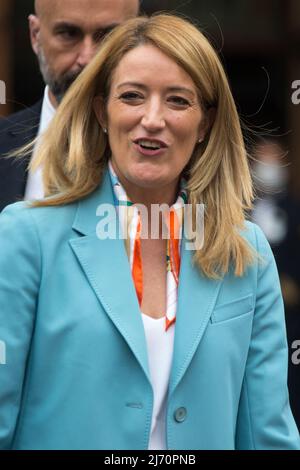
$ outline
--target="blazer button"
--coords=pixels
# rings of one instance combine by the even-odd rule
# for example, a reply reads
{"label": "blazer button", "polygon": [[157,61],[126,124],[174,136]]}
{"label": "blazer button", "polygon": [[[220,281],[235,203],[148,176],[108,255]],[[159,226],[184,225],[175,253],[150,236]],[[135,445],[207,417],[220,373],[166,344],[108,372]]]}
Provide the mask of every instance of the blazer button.
{"label": "blazer button", "polygon": [[185,409],[187,408],[181,407],[177,409],[174,414],[174,418],[176,422],[181,423],[185,421],[187,414],[187,410]]}

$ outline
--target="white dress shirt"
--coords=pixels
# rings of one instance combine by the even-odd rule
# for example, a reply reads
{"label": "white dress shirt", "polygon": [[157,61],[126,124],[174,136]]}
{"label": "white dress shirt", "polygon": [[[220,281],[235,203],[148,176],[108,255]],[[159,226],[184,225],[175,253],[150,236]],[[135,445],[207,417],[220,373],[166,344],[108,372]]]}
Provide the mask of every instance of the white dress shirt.
{"label": "white dress shirt", "polygon": [[[29,171],[25,191],[24,200],[31,200],[42,199],[44,196],[44,192],[42,176],[42,168],[38,168],[35,172]],[[41,115],[40,123],[38,132],[38,136],[42,134],[47,128],[54,115],[56,110],[53,106],[50,100],[49,95],[49,90],[48,86],[46,86],[43,99]],[[33,152],[33,156],[36,149],[36,145]]]}

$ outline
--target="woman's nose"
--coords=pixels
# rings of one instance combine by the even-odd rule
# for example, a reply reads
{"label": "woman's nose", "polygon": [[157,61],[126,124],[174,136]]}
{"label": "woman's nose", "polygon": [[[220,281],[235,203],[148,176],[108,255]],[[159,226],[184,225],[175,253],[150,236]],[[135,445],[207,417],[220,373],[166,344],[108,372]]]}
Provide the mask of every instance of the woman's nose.
{"label": "woman's nose", "polygon": [[154,131],[163,129],[165,126],[165,119],[164,115],[163,106],[159,103],[155,101],[148,104],[145,108],[141,123],[145,129],[146,129],[153,132]]}

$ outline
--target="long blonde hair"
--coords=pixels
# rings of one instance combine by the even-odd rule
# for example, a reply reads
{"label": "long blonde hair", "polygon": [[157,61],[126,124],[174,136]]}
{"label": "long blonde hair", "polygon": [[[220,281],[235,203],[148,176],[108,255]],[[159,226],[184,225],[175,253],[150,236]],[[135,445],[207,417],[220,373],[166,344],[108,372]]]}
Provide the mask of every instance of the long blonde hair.
{"label": "long blonde hair", "polygon": [[[203,34],[187,20],[169,14],[159,14],[149,17],[141,17],[130,20],[115,29],[104,42],[96,56],[69,89],[48,129],[38,144],[38,149],[32,163],[32,169],[42,165],[47,198],[36,202],[33,206],[49,206],[67,204],[89,195],[100,184],[110,153],[107,137],[99,125],[93,110],[93,101],[96,95],[108,98],[113,71],[126,53],[141,44],[149,43],[157,47],[178,64],[190,75],[196,85],[203,110],[215,109],[214,121],[203,143],[195,148],[186,172],[190,205],[205,204],[205,236],[204,247],[195,253],[194,261],[206,276],[216,278],[228,271],[232,262],[236,275],[241,276],[249,263],[253,261],[254,252],[239,232],[244,228],[245,212],[251,208],[253,196],[251,178],[239,118],[225,72],[215,51]],[[33,143],[25,150],[32,149]]]}

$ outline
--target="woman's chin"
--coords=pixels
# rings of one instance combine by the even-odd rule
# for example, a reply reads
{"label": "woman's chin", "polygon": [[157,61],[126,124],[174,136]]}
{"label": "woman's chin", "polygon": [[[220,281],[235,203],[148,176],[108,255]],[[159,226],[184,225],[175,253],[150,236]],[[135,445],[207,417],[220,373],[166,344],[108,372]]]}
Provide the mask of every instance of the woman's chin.
{"label": "woman's chin", "polygon": [[147,175],[147,176],[144,175],[140,177],[135,177],[131,179],[132,183],[139,187],[147,189],[153,189],[160,188],[165,185],[164,179],[158,176],[151,176]]}
{"label": "woman's chin", "polygon": [[157,171],[150,170],[144,167],[145,168],[140,168],[132,172],[130,176],[131,181],[138,186],[148,188],[157,188],[167,184],[168,178],[161,171]]}

